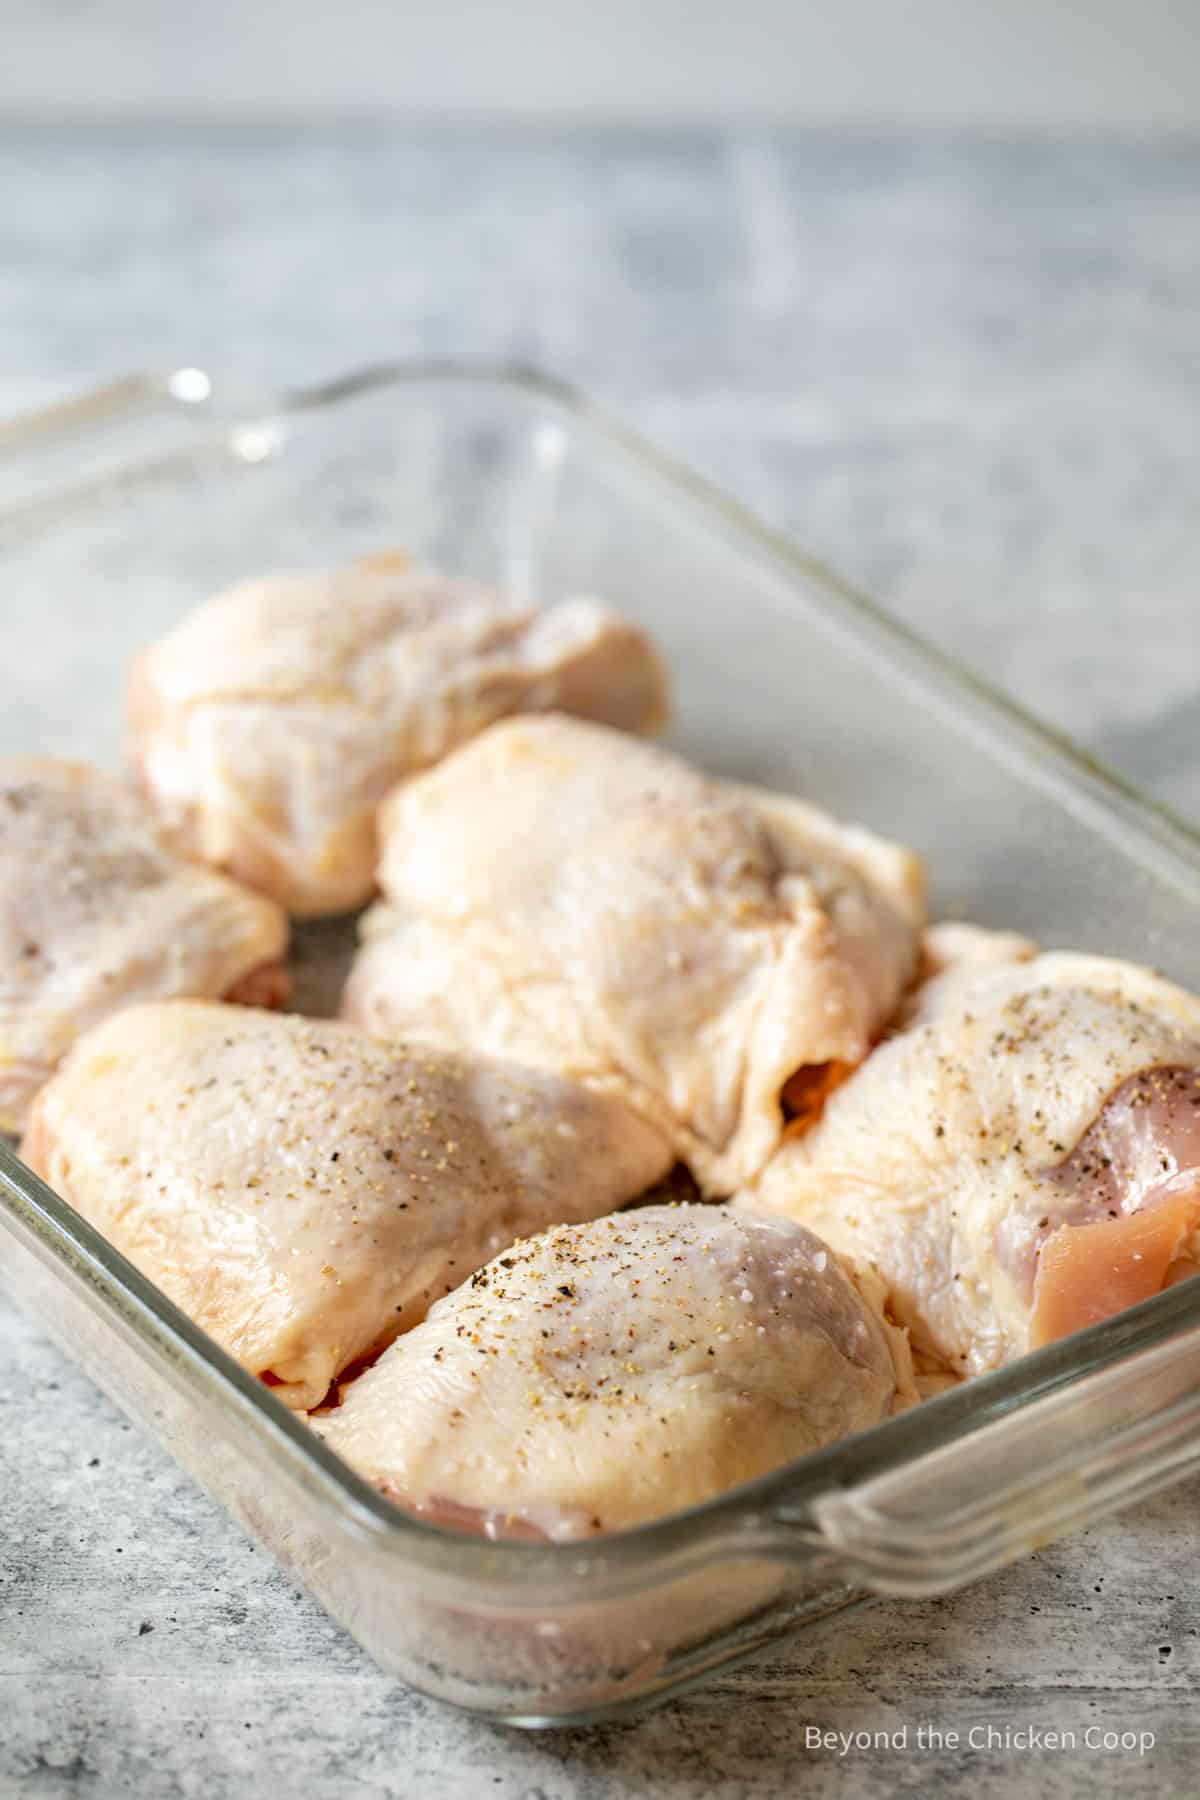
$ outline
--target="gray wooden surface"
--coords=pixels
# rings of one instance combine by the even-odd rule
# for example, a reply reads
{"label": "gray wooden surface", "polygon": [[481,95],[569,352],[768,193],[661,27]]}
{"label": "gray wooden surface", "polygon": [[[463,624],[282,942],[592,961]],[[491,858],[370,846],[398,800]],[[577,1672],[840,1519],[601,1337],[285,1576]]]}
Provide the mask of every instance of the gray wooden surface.
{"label": "gray wooden surface", "polygon": [[[300,381],[381,356],[464,350],[530,358],[589,385],[911,619],[1178,805],[1200,815],[1197,589],[1200,584],[1200,144],[1040,146],[839,137],[389,134],[0,134],[0,411],[145,363],[199,362],[248,380]],[[1194,1572],[1196,1485],[1061,1545],[968,1593],[931,1605],[884,1605],[737,1673],[638,1724],[531,1738],[468,1722],[390,1682],[8,1304],[0,1308],[0,1795],[242,1798],[271,1788],[317,1800],[383,1800],[384,1796],[725,1797],[803,1793],[1154,1794],[1191,1792],[1200,1737],[1200,1588]],[[905,1734],[909,1741],[841,1752],[807,1745],[809,1730]],[[1149,1754],[1087,1747],[1087,1729],[1153,1733]],[[1077,1747],[1027,1746],[1013,1733],[1075,1732]],[[960,1750],[917,1745],[920,1727],[960,1735]]]}

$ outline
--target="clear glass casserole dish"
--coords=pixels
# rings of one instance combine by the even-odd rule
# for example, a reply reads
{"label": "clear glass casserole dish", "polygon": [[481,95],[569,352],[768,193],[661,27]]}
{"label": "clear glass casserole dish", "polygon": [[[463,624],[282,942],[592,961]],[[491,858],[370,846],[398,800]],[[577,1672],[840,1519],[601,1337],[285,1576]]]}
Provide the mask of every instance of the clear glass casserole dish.
{"label": "clear glass casserole dish", "polygon": [[[439,366],[374,370],[266,405],[219,398],[199,370],[138,379],[0,431],[0,545],[7,663],[0,749],[117,758],[123,672],[129,653],[215,587],[261,568],[317,565],[399,544],[449,569],[518,586],[544,598],[591,590],[622,606],[655,633],[674,671],[678,705],[672,740],[712,768],[800,792],[917,846],[931,863],[935,912],[1024,930],[1043,942],[1127,955],[1200,987],[1200,841],[916,640],[732,505],[556,384],[524,372]],[[398,1513],[347,1469],[0,1144],[0,1275],[63,1345],[313,1591],[379,1662],[416,1687],[485,1716],[527,1725],[598,1719],[679,1690],[776,1637],[877,1595],[925,1596],[951,1590],[1200,1466],[1200,1284],[1189,1284],[690,1513],[587,1544],[487,1543],[441,1531]],[[324,974],[338,943],[318,926],[301,940],[301,966]]]}

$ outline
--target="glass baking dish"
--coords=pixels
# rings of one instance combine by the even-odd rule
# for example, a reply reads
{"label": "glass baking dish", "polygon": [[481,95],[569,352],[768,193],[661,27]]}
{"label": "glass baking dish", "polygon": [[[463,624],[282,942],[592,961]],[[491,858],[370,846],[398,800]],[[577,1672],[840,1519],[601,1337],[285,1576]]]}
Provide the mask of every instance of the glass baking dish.
{"label": "glass baking dish", "polygon": [[[269,403],[220,394],[200,370],[136,379],[0,430],[0,544],[6,669],[0,748],[117,758],[123,669],[131,651],[216,587],[258,569],[325,564],[389,546],[548,598],[590,589],[618,603],[655,633],[675,673],[674,742],[714,769],[800,792],[915,845],[930,859],[935,910],[1153,963],[1188,985],[1200,986],[1200,842],[705,486],[557,383],[523,371],[438,365],[379,369]],[[479,1714],[528,1726],[596,1719],[678,1691],[783,1633],[827,1619],[873,1595],[924,1596],[949,1591],[1200,1467],[1200,1284],[1183,1284],[1125,1314],[687,1514],[583,1545],[493,1544],[435,1529],[392,1509],[228,1358],[0,1144],[0,1268],[15,1295],[80,1362],[308,1586],[381,1664],[417,1687]],[[300,964],[326,970],[337,933],[302,933]]]}

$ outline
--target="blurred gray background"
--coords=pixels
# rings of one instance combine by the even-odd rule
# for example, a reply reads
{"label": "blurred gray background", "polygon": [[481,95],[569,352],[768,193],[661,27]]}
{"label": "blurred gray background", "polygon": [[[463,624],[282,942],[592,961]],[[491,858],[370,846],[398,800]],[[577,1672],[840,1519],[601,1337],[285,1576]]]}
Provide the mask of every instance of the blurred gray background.
{"label": "blurred gray background", "polygon": [[[837,0],[611,0],[611,4],[269,0],[0,0],[0,414],[137,368],[200,364],[234,387],[303,383],[376,359],[449,353],[528,359],[584,385],[852,577],[893,610],[1194,818],[1200,818],[1200,14],[1196,0]],[[521,1739],[461,1720],[387,1679],[7,1302],[0,1302],[0,1511],[0,1795],[5,1800],[241,1800],[275,1790],[313,1800],[626,1800],[776,1800],[777,1795],[1150,1797],[1193,1792],[1200,1743],[1200,1594],[1189,1561],[1199,1494],[1193,1484],[940,1603],[883,1606],[772,1656],[637,1726]],[[1152,1729],[1151,1758],[991,1750],[945,1759],[809,1752],[805,1729],[892,1730],[924,1722],[946,1729]],[[63,632],[88,595],[47,596],[47,631]]]}
{"label": "blurred gray background", "polygon": [[656,123],[717,119],[986,127],[1178,129],[1200,124],[1196,7],[1192,0],[820,0],[607,0],[606,5],[564,0],[445,0],[438,5],[390,0],[214,0],[195,6],[172,0],[3,0],[4,54],[0,55],[0,109],[19,117],[177,117],[250,120],[413,115],[429,120],[495,119]]}

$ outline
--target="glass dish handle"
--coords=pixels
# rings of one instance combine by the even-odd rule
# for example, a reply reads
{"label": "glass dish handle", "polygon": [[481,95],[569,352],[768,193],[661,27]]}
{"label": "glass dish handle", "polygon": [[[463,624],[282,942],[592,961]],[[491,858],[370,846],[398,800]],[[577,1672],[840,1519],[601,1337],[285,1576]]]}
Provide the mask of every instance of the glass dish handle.
{"label": "glass dish handle", "polygon": [[126,376],[45,408],[0,419],[0,518],[14,510],[53,502],[58,496],[132,469],[149,458],[188,446],[200,428],[224,421],[231,411],[228,399],[216,397],[211,377],[196,367],[183,367],[167,372],[144,372]]}
{"label": "glass dish handle", "polygon": [[813,1498],[804,1517],[862,1586],[881,1595],[922,1598],[950,1592],[1006,1566],[1068,1532],[1143,1500],[1200,1468],[1200,1325],[1172,1340],[1031,1402],[903,1466]]}

